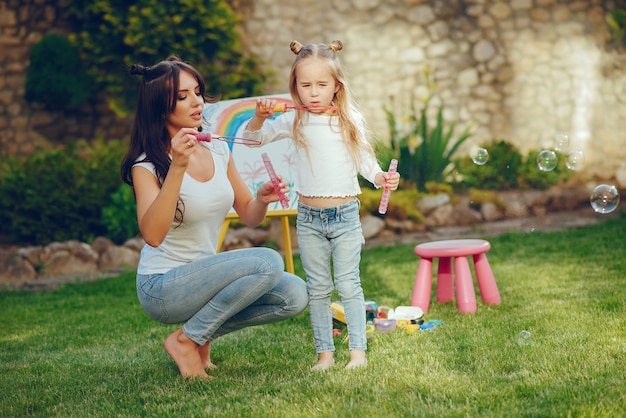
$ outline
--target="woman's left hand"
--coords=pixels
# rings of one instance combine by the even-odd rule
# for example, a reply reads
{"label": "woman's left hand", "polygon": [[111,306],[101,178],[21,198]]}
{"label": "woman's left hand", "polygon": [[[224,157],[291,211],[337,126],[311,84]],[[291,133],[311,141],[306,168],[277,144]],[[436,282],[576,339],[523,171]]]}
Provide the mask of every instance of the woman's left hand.
{"label": "woman's left hand", "polygon": [[[275,191],[273,186],[271,182],[266,182],[260,186],[260,187],[257,191],[257,199],[263,203],[267,205],[271,203],[275,202],[279,200],[279,196]],[[280,182],[280,190],[283,194],[287,195],[289,193],[290,189],[288,182],[282,179],[282,176],[278,175],[278,178]]]}

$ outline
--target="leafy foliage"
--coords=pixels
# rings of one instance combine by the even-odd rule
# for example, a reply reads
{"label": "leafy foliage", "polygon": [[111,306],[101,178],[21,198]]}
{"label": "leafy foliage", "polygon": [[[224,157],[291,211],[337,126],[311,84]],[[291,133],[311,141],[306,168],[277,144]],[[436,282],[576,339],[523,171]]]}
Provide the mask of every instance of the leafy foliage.
{"label": "leafy foliage", "polygon": [[65,37],[55,34],[50,34],[45,36],[32,47],[29,59],[30,63],[27,69],[25,85],[25,99],[30,102],[41,103],[49,110],[61,110],[79,105],[88,100],[91,94],[90,87],[92,82],[84,69],[80,58],[78,49]]}
{"label": "leafy foliage", "polygon": [[478,165],[474,163],[471,156],[460,157],[455,162],[458,168],[453,177],[453,183],[456,189],[467,189],[475,188],[485,190],[500,190],[531,189],[544,190],[555,184],[565,181],[572,177],[573,171],[567,169],[565,160],[561,154],[557,152],[558,164],[552,171],[542,171],[538,169],[536,160],[539,151],[531,151],[524,157],[514,144],[503,140],[495,140],[490,143],[480,145],[489,152],[489,161],[483,165]]}
{"label": "leafy foliage", "polygon": [[617,8],[607,14],[605,19],[610,33],[613,41],[618,44],[622,44],[626,36],[626,9]]}
{"label": "leafy foliage", "polygon": [[137,222],[136,201],[132,188],[126,184],[121,184],[112,194],[110,198],[111,203],[102,209],[102,223],[107,231],[106,236],[114,242],[120,244],[130,238],[139,235],[139,230]]}
{"label": "leafy foliage", "polygon": [[79,240],[87,242],[106,232],[102,224],[102,207],[108,205],[111,193],[118,188],[121,183],[119,176],[119,162],[123,155],[124,149],[121,143],[113,141],[96,143],[92,148],[83,142],[70,144],[66,148],[37,153],[25,159],[3,155],[3,167],[0,171],[0,217],[3,221],[3,239],[14,244],[44,245],[54,241]]}
{"label": "leafy foliage", "polygon": [[429,120],[429,106],[434,94],[435,87],[432,69],[427,68],[422,72],[426,78],[428,90],[428,96],[417,101],[421,103],[418,107],[414,101],[411,105],[411,111],[409,115],[399,121],[392,111],[384,107],[390,132],[389,150],[384,150],[379,146],[378,152],[387,159],[394,158],[398,159],[398,171],[406,182],[414,185],[420,190],[424,191],[427,182],[443,182],[447,174],[451,171],[452,157],[457,150],[471,135],[471,131],[468,127],[455,137],[456,122],[451,122],[447,127],[443,115],[444,106],[440,105],[437,110],[434,124],[432,127]]}
{"label": "leafy foliage", "polygon": [[487,150],[489,154],[489,158],[486,164],[482,165],[475,164],[470,156],[459,157],[456,161],[460,178],[454,182],[456,187],[465,188],[476,188],[488,190],[505,190],[519,188],[518,176],[523,164],[523,156],[515,145],[504,140],[495,140],[488,144],[482,144],[481,147]]}
{"label": "leafy foliage", "polygon": [[260,70],[256,57],[244,54],[238,29],[238,17],[225,0],[189,0],[170,2],[155,0],[69,0],[69,9],[78,30],[70,39],[79,47],[85,62],[89,63],[89,71],[103,89],[109,93],[111,107],[121,113],[133,109],[137,80],[129,76],[127,69],[133,63],[151,65],[171,55],[176,55],[193,64],[205,78],[209,94],[220,95],[226,99],[260,94],[260,87],[269,75]]}

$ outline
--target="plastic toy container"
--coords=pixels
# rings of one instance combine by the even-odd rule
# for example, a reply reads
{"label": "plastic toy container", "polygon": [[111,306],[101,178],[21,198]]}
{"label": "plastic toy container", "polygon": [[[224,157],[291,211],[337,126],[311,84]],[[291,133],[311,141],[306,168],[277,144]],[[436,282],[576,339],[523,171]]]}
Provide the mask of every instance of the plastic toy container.
{"label": "plastic toy container", "polygon": [[377,331],[383,333],[391,332],[395,330],[397,325],[397,321],[394,319],[374,319],[374,324],[376,328]]}

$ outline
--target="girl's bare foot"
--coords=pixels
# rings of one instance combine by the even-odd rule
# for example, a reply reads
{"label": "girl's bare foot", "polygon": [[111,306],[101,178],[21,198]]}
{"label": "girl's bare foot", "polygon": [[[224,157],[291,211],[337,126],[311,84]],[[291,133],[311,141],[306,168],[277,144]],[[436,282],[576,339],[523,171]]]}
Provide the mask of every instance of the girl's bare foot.
{"label": "girl's bare foot", "polygon": [[165,350],[175,362],[182,377],[199,377],[208,380],[209,376],[205,371],[201,359],[199,350],[197,344],[182,333],[180,328],[167,337],[164,343]]}
{"label": "girl's bare foot", "polygon": [[203,345],[199,347],[199,351],[202,363],[203,364],[205,369],[213,370],[217,369],[217,366],[213,363],[211,362],[210,357],[210,342],[208,342]]}
{"label": "girl's bare foot", "polygon": [[367,360],[365,356],[365,350],[350,350],[350,362],[346,365],[346,369],[358,368],[367,366]]}
{"label": "girl's bare foot", "polygon": [[311,371],[324,371],[330,369],[334,364],[334,354],[331,350],[330,352],[324,352],[319,354],[319,358],[316,364],[312,366]]}

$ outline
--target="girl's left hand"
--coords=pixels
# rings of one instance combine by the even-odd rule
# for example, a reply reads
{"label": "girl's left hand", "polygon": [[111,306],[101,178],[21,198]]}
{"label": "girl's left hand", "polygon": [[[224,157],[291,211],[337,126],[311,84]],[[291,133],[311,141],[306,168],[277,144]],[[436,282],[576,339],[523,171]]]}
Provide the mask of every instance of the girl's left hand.
{"label": "girl's left hand", "polygon": [[382,177],[382,181],[378,181],[378,184],[385,189],[391,190],[395,190],[399,187],[400,174],[396,172],[390,175],[388,172],[383,172],[378,174]]}
{"label": "girl's left hand", "polygon": [[[275,191],[273,186],[271,182],[266,182],[260,186],[260,187],[257,191],[257,199],[258,199],[265,204],[269,204],[278,201],[279,197]],[[283,194],[287,195],[290,191],[289,183],[281,178],[283,177],[278,174],[278,178],[280,182],[280,189]],[[286,195],[287,199],[290,198]]]}

